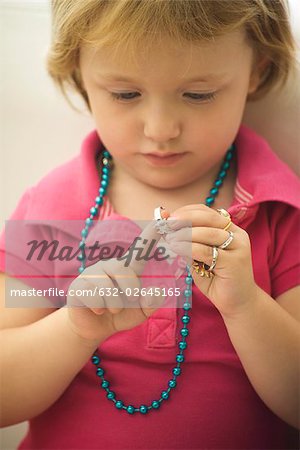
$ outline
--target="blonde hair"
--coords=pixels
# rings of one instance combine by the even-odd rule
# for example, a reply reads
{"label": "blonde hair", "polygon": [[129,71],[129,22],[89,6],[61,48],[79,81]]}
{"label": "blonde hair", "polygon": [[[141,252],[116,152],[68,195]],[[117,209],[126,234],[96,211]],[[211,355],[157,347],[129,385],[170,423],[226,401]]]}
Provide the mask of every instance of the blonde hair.
{"label": "blonde hair", "polygon": [[51,46],[48,53],[47,66],[48,72],[67,98],[66,87],[73,87],[83,98],[89,109],[89,101],[81,80],[79,65],[80,50],[83,45],[100,46],[108,46],[113,50],[120,49],[130,57],[141,44],[144,49],[161,36],[170,36],[177,44],[189,42],[195,43],[210,40],[225,33],[244,28],[248,39],[256,53],[257,58],[263,56],[268,58],[269,64],[264,72],[257,90],[249,96],[249,100],[260,98],[275,86],[280,87],[285,83],[290,72],[295,65],[295,43],[291,32],[285,0],[106,0],[52,0],[52,17],[53,21]]}

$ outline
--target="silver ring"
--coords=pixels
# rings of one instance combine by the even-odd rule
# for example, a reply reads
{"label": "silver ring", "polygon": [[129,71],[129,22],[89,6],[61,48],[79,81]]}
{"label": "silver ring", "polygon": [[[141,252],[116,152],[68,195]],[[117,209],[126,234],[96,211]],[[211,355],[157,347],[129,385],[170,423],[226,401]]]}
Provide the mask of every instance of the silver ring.
{"label": "silver ring", "polygon": [[218,256],[218,248],[215,246],[212,247],[213,251],[213,257],[212,262],[210,266],[207,270],[208,272],[212,272],[216,265]]}
{"label": "silver ring", "polygon": [[220,249],[226,249],[230,244],[233,240],[234,236],[232,232],[230,231],[226,231],[229,233],[229,237],[219,246],[217,247]]}
{"label": "silver ring", "polygon": [[154,209],[154,220],[156,221],[155,226],[157,233],[162,235],[171,232],[172,230],[169,226],[167,219],[166,219],[161,216],[161,212],[166,209],[160,206]]}

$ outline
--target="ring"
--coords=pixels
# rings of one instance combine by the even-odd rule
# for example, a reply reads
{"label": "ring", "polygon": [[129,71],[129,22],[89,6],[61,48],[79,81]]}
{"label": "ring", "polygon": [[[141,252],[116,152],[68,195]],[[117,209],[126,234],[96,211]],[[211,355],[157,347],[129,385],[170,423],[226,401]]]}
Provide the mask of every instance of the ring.
{"label": "ring", "polygon": [[156,220],[155,228],[156,228],[157,233],[162,234],[160,235],[166,234],[172,231],[172,230],[167,222],[167,218],[166,217],[162,217],[162,212],[165,211],[165,208],[161,206],[154,209],[154,220]]}
{"label": "ring", "polygon": [[215,246],[212,247],[213,251],[213,257],[212,262],[210,266],[207,270],[209,271],[207,272],[212,272],[216,265],[218,256],[218,248]]}
{"label": "ring", "polygon": [[220,208],[222,209],[217,209],[217,212],[224,217],[229,219],[229,221],[225,227],[223,228],[224,232],[225,230],[226,232],[232,223],[230,214],[224,209]]}
{"label": "ring", "polygon": [[202,277],[207,276],[205,277],[210,278],[215,275],[214,274],[206,269],[207,266],[202,262],[195,260],[194,260],[192,264],[192,267],[195,271],[198,274]]}
{"label": "ring", "polygon": [[219,246],[218,245],[218,249],[226,249],[230,244],[233,240],[234,236],[232,232],[230,231],[226,231],[229,233],[229,237]]}

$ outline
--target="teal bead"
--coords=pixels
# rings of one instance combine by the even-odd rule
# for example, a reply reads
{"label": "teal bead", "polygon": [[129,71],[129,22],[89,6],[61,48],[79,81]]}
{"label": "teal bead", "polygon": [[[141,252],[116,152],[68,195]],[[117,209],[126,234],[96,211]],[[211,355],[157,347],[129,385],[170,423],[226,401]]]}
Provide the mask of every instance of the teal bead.
{"label": "teal bead", "polygon": [[107,181],[108,183],[109,175],[107,173],[103,173],[101,179],[102,180]]}
{"label": "teal bead", "polygon": [[106,150],[103,150],[103,157],[108,158],[110,157],[110,153]]}
{"label": "teal bead", "polygon": [[100,184],[102,187],[106,188],[108,184],[107,181],[108,180],[102,180]]}
{"label": "teal bead", "polygon": [[159,409],[160,405],[160,402],[159,402],[155,400],[152,402],[152,407],[155,409]]}
{"label": "teal bead", "polygon": [[92,357],[92,363],[96,365],[100,363],[100,359],[99,356],[95,355],[93,356]]}
{"label": "teal bead", "polygon": [[92,220],[91,218],[87,218],[85,222],[87,226],[91,226],[93,221]]}
{"label": "teal bead", "polygon": [[100,187],[99,192],[102,197],[104,195],[106,190],[102,187]]}
{"label": "teal bead", "polygon": [[134,414],[135,410],[135,409],[132,405],[128,405],[130,406],[127,406],[127,412],[130,414]]}
{"label": "teal bead", "polygon": [[144,405],[141,405],[139,409],[139,410],[142,414],[146,414],[148,411],[148,407]]}
{"label": "teal bead", "polygon": [[95,216],[97,214],[98,208],[96,207],[92,207],[90,210],[90,214],[93,216]]}
{"label": "teal bead", "polygon": [[227,171],[229,169],[230,165],[231,164],[227,161],[223,164],[222,169]]}
{"label": "teal bead", "polygon": [[85,259],[85,255],[86,254],[82,253],[77,256],[77,260],[82,261],[86,260]]}
{"label": "teal bead", "polygon": [[210,192],[213,196],[216,196],[218,194],[219,190],[219,189],[215,187],[211,189]]}
{"label": "teal bead", "polygon": [[215,182],[215,184],[214,182],[215,186],[219,187],[223,184],[223,180],[218,178]]}
{"label": "teal bead", "polygon": [[169,387],[171,388],[175,388],[177,384],[175,380],[170,380],[168,383]]}
{"label": "teal bead", "polygon": [[176,357],[176,361],[180,363],[182,363],[184,360],[184,356],[180,354],[179,353]]}
{"label": "teal bead", "polygon": [[190,317],[187,315],[183,315],[181,319],[184,324],[188,324],[190,321]]}
{"label": "teal bead", "polygon": [[116,401],[115,406],[117,409],[122,409],[123,407],[123,402],[119,400],[120,401]]}
{"label": "teal bead", "polygon": [[81,236],[83,237],[87,237],[88,233],[88,229],[86,228],[84,228],[81,232]]}
{"label": "teal bead", "polygon": [[79,245],[80,250],[81,249],[84,249],[86,245],[85,241],[81,241]]}
{"label": "teal bead", "polygon": [[97,196],[95,200],[95,203],[98,205],[102,205],[103,203],[103,198],[99,196]]}
{"label": "teal bead", "polygon": [[101,388],[107,389],[110,385],[110,384],[107,380],[103,380],[101,386],[103,387]]}
{"label": "teal bead", "polygon": [[187,337],[189,333],[188,329],[186,328],[182,328],[180,332],[183,337]]}
{"label": "teal bead", "polygon": [[161,397],[165,400],[169,398],[169,393],[166,391],[162,391],[161,396]]}
{"label": "teal bead", "polygon": [[107,394],[107,398],[110,400],[113,400],[115,397],[115,393],[111,391],[110,390]]}
{"label": "teal bead", "polygon": [[185,278],[185,281],[187,285],[191,285],[193,281],[192,277],[188,276]]}
{"label": "teal bead", "polygon": [[86,268],[82,266],[78,268],[78,272],[81,274],[85,269]]}
{"label": "teal bead", "polygon": [[225,157],[225,160],[228,161],[232,160],[233,156],[233,152],[232,151],[228,151],[228,152]]}
{"label": "teal bead", "polygon": [[207,197],[205,201],[207,206],[208,206],[212,205],[215,199],[213,198],[215,197]]}
{"label": "teal bead", "polygon": [[175,367],[174,369],[173,367],[173,375],[178,376],[181,374],[181,369],[179,367]]}
{"label": "teal bead", "polygon": [[220,176],[218,177],[222,179],[226,177],[227,172],[225,170],[223,170],[221,171],[220,172],[218,176]]}
{"label": "teal bead", "polygon": [[185,350],[187,347],[187,343],[185,341],[181,341],[180,343],[179,341],[179,349],[181,350]]}
{"label": "teal bead", "polygon": [[183,309],[186,311],[190,310],[191,308],[191,304],[189,302],[185,302],[183,305]]}
{"label": "teal bead", "polygon": [[99,377],[103,376],[105,372],[104,371],[103,369],[99,367],[96,372]]}
{"label": "teal bead", "polygon": [[106,175],[110,174],[109,173],[109,168],[105,166],[102,168],[102,173]]}
{"label": "teal bead", "polygon": [[190,289],[186,289],[184,292],[184,296],[187,298],[191,296],[192,295],[192,291]]}

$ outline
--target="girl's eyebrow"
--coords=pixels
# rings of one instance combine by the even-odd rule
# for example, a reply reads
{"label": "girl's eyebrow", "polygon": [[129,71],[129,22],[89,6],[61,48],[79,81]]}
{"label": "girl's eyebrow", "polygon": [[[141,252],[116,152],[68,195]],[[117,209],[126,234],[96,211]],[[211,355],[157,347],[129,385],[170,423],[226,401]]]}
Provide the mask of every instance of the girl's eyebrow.
{"label": "girl's eyebrow", "polygon": [[[208,73],[210,74],[203,75],[200,77],[195,77],[188,79],[182,79],[182,82],[187,83],[199,82],[220,81],[225,79],[228,75],[227,73],[222,73],[218,74],[214,73]],[[110,73],[103,73],[99,72],[98,75],[108,80],[108,81],[127,82],[139,83],[139,80],[138,80],[118,74]]]}

